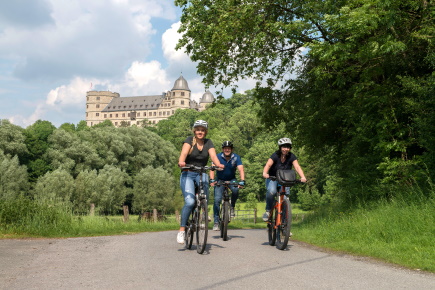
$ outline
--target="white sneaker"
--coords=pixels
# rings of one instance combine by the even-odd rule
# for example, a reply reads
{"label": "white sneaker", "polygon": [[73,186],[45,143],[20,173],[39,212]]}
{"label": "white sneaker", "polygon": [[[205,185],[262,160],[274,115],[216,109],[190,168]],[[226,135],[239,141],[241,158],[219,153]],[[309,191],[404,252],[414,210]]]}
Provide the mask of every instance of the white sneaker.
{"label": "white sneaker", "polygon": [[209,215],[208,217],[208,221],[210,222],[211,221],[211,217]]}
{"label": "white sneaker", "polygon": [[219,223],[215,223],[213,227],[213,231],[219,231]]}
{"label": "white sneaker", "polygon": [[177,235],[177,242],[180,244],[184,244],[185,240],[185,231],[179,231]]}
{"label": "white sneaker", "polygon": [[266,211],[263,215],[262,217],[263,221],[267,222],[269,219],[270,211]]}

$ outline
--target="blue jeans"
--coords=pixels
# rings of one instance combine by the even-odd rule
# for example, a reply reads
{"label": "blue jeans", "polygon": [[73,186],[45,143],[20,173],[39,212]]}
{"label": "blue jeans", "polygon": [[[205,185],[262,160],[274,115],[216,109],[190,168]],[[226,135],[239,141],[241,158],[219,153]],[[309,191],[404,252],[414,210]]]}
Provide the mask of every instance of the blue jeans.
{"label": "blue jeans", "polygon": [[[272,210],[272,209],[276,194],[279,191],[277,190],[281,190],[281,186],[280,185],[279,186],[277,181],[273,181],[269,179],[266,179],[266,211],[268,211]],[[290,194],[290,187],[286,187],[286,195],[289,196]]]}
{"label": "blue jeans", "polygon": [[[221,186],[215,186],[214,191],[214,204],[213,208],[214,216],[214,223],[219,223],[219,217],[220,205],[222,201],[223,196],[224,186],[223,185]],[[238,198],[239,189],[237,185],[230,185],[229,187],[232,193],[231,198],[231,206],[234,207]],[[230,181],[234,181],[237,179],[234,179]]]}
{"label": "blue jeans", "polygon": [[[195,206],[195,185],[199,186],[200,178],[200,173],[191,171],[182,171],[180,178],[180,185],[184,198],[185,203],[182,209],[181,216],[181,221],[180,226],[185,227],[190,214]],[[208,201],[209,191],[209,179],[207,174],[203,172],[203,189]]]}

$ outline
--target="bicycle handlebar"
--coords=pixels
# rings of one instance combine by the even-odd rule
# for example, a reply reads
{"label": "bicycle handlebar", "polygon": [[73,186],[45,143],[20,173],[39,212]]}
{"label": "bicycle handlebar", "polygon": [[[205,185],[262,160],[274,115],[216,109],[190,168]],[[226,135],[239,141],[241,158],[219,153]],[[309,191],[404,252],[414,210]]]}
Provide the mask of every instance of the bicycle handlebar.
{"label": "bicycle handlebar", "polygon": [[[299,179],[297,179],[293,182],[296,184],[300,184],[303,183],[301,184],[305,183],[303,182]],[[277,179],[277,177],[275,176],[269,176],[269,179],[273,181],[276,181]]]}
{"label": "bicycle handlebar", "polygon": [[222,169],[213,165],[214,166],[196,166],[192,164],[186,164],[185,166],[181,167],[181,169],[185,169],[193,171],[202,172],[204,172],[208,170],[212,170],[212,171],[216,170],[220,171],[224,169]]}
{"label": "bicycle handlebar", "polygon": [[216,181],[216,185],[220,186],[225,185],[239,185],[238,181],[228,181],[218,180],[220,181]]}

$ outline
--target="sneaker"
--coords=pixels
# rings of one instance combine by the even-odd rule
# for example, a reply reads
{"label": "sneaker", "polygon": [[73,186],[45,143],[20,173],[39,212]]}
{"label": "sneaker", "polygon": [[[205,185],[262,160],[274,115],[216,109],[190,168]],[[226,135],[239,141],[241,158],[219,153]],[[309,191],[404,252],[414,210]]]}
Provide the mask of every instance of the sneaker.
{"label": "sneaker", "polygon": [[235,212],[234,207],[231,207],[230,210],[230,215],[233,219],[235,216]]}
{"label": "sneaker", "polygon": [[267,222],[269,220],[270,212],[271,211],[267,211],[263,214],[262,219],[263,217],[263,221]]}
{"label": "sneaker", "polygon": [[290,232],[289,237],[293,236],[292,235],[292,232]]}
{"label": "sneaker", "polygon": [[185,238],[185,231],[179,231],[177,235],[177,242],[180,244],[184,244],[185,240],[184,242]]}
{"label": "sneaker", "polygon": [[208,221],[210,222],[211,221],[211,217],[209,215],[208,217]]}
{"label": "sneaker", "polygon": [[219,223],[215,223],[213,227],[213,231],[219,231]]}

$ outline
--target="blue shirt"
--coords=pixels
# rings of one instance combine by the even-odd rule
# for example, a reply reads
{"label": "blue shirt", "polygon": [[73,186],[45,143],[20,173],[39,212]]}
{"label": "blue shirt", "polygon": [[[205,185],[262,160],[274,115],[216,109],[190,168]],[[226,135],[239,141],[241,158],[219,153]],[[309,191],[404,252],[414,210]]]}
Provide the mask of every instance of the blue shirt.
{"label": "blue shirt", "polygon": [[236,178],[235,174],[236,172],[237,166],[242,165],[242,161],[240,156],[234,153],[232,153],[229,160],[226,159],[223,152],[219,153],[217,156],[220,162],[225,166],[224,170],[220,171],[216,171],[217,173],[217,180],[220,180],[229,181]]}

